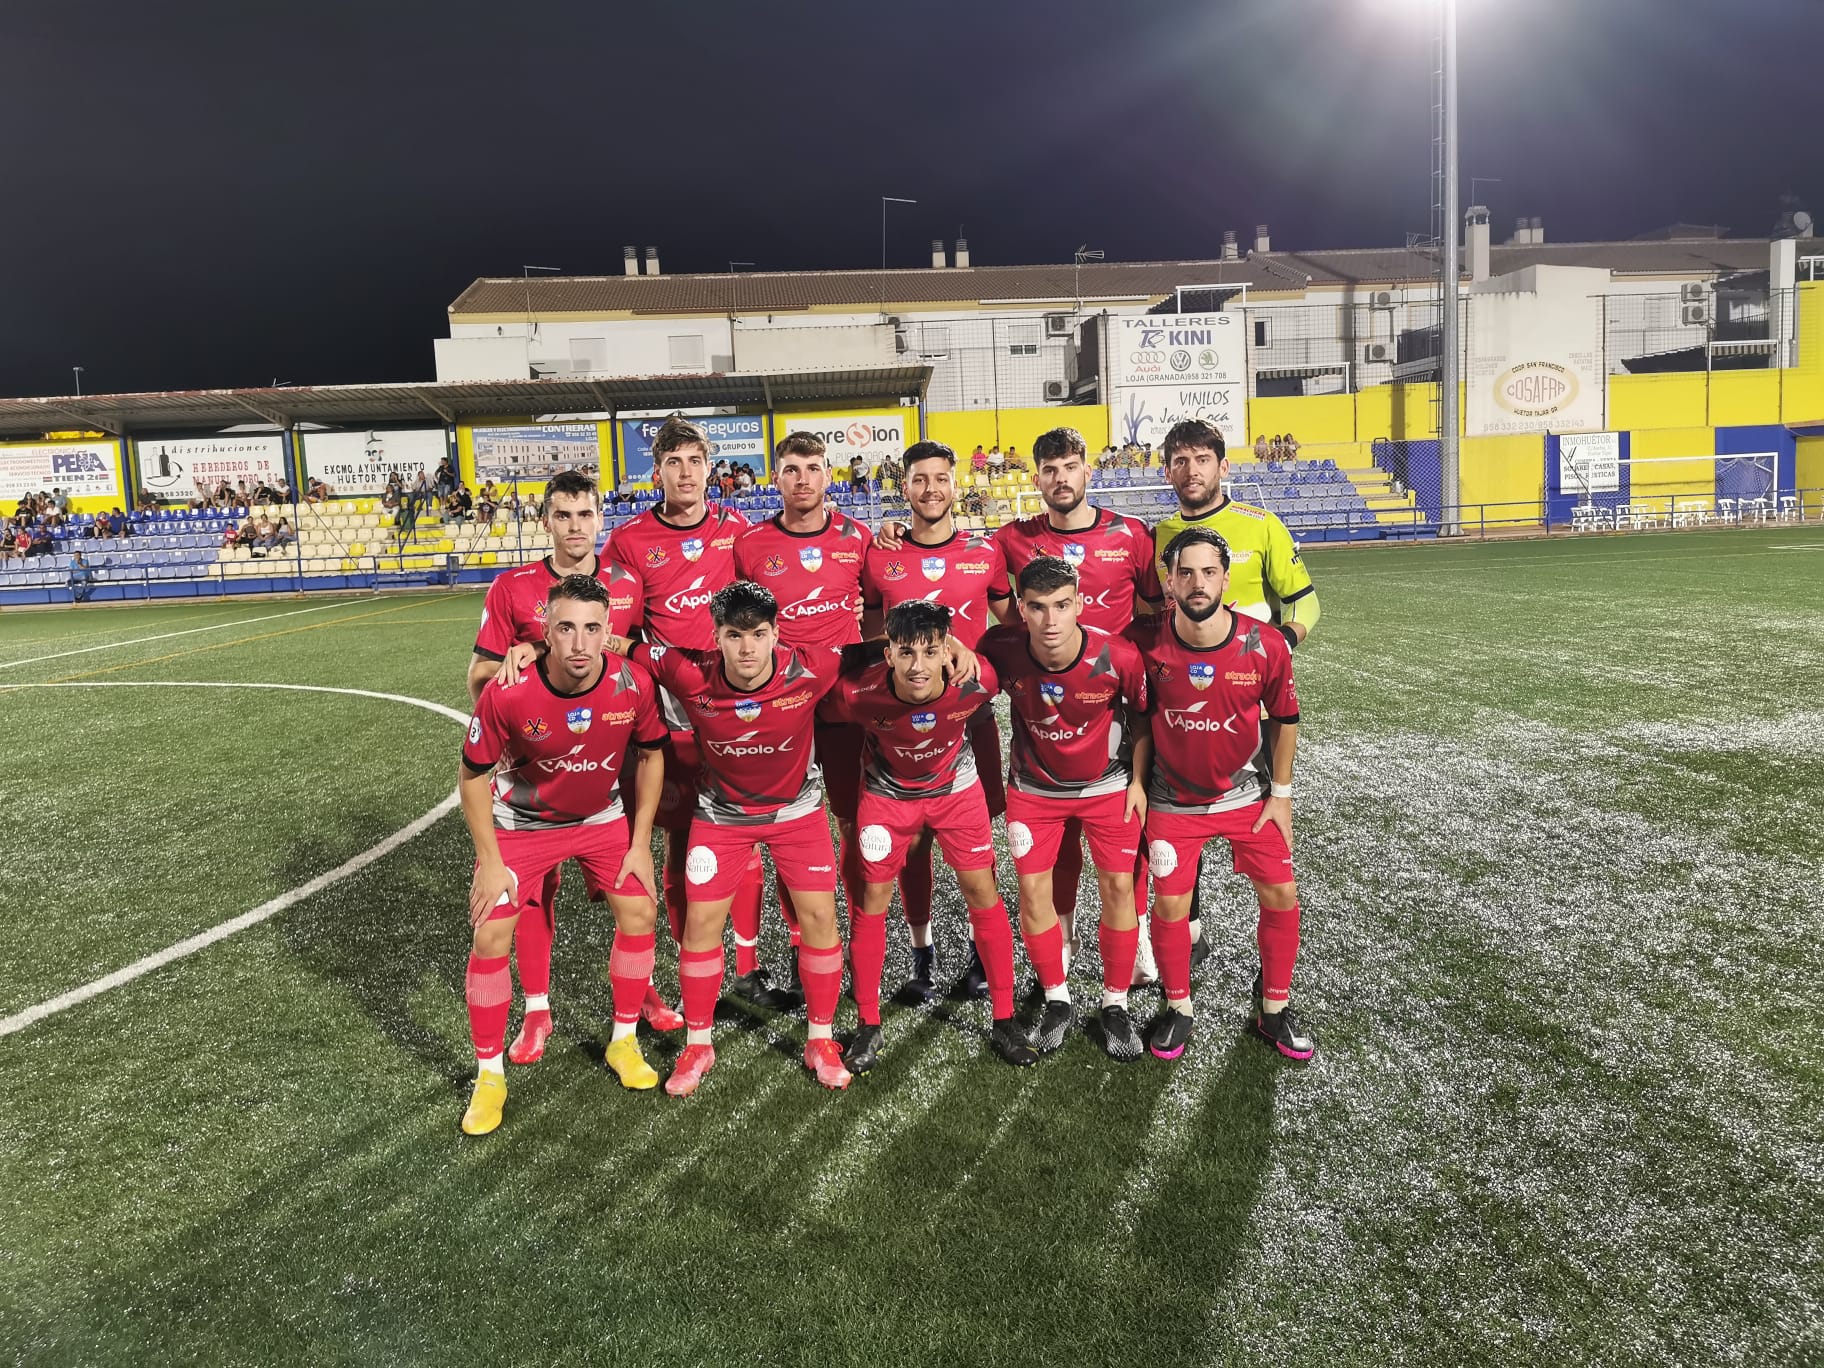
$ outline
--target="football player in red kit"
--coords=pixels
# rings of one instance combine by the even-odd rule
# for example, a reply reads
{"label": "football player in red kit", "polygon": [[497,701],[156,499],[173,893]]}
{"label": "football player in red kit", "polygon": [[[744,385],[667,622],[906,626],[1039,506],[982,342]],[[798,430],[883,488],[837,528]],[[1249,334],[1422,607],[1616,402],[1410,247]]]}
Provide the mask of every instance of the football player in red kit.
{"label": "football player in red kit", "polygon": [[[479,1071],[461,1129],[476,1136],[499,1126],[506,1097],[503,1051],[512,990],[507,955],[517,922],[538,915],[548,872],[572,857],[582,863],[592,899],[608,899],[618,928],[610,961],[614,1024],[605,1059],[627,1088],[651,1088],[659,1079],[640,1054],[635,1032],[652,969],[656,913],[650,839],[662,784],[665,729],[658,708],[658,689],[645,669],[629,661],[604,658],[609,594],[593,576],[573,575],[549,590],[546,619],[547,656],[512,685],[492,682],[482,690],[466,734],[459,784],[462,808],[477,854],[468,904],[473,934],[465,991]],[[631,822],[623,807],[620,778],[630,752],[638,755]]]}
{"label": "football player in red kit", "polygon": [[[652,643],[698,650],[715,650],[714,629],[707,610],[714,591],[735,581],[734,541],[749,524],[737,510],[708,502],[710,482],[709,439],[699,426],[678,416],[666,420],[652,442],[655,478],[663,494],[663,502],[616,527],[607,547],[608,558],[640,575],[646,587],[644,635]],[[667,751],[666,787],[658,820],[666,841],[664,888],[667,916],[675,937],[682,935],[687,897],[684,861],[699,759],[691,719],[672,702],[667,705],[672,738]],[[736,897],[751,902],[753,923],[757,923],[763,873],[757,855]]]}
{"label": "football player in red kit", "polygon": [[705,651],[613,640],[608,645],[647,665],[675,703],[690,709],[701,763],[684,869],[690,890],[679,967],[689,1039],[665,1086],[675,1097],[692,1093],[715,1062],[711,1029],[725,969],[722,939],[730,908],[759,844],[766,845],[799,913],[801,937],[798,955],[808,1023],[805,1065],[826,1088],[843,1089],[851,1080],[831,1031],[841,987],[843,960],[835,910],[836,873],[820,778],[812,756],[815,706],[836,681],[841,653],[830,648],[782,647],[776,634],[777,601],[768,590],[745,580],[720,587],[710,601],[717,649]]}
{"label": "football player in red kit", "polygon": [[912,844],[931,832],[956,874],[991,990],[993,1018],[990,1045],[1004,1061],[1023,1066],[1036,1063],[1036,1055],[1014,1016],[1013,942],[1007,914],[996,885],[992,827],[966,730],[976,713],[992,704],[995,682],[984,662],[976,679],[960,684],[946,677],[951,612],[941,604],[909,599],[886,613],[886,658],[842,677],[820,707],[820,715],[851,723],[864,734],[865,769],[856,822],[862,884],[851,905],[852,988],[861,1022],[843,1055],[851,1073],[869,1072],[881,1048],[880,980],[886,952],[886,918],[894,883]]}
{"label": "football player in red kit", "polygon": [[1193,526],[1168,542],[1163,558],[1174,606],[1170,614],[1131,629],[1143,652],[1151,697],[1152,754],[1148,788],[1147,840],[1155,894],[1153,935],[1166,1006],[1149,1028],[1149,1049],[1167,1060],[1180,1056],[1192,1036],[1189,913],[1199,858],[1212,836],[1229,841],[1235,870],[1251,879],[1260,905],[1257,937],[1262,969],[1256,986],[1253,1029],[1289,1058],[1308,1059],[1317,1046],[1288,1004],[1299,941],[1300,910],[1292,863],[1292,781],[1299,715],[1289,645],[1278,629],[1225,607],[1230,557],[1225,539],[1207,529]]}
{"label": "football player in red kit", "polygon": [[[913,519],[904,538],[889,546],[877,540],[866,558],[863,586],[868,611],[863,630],[868,639],[878,635],[881,615],[899,603],[920,600],[940,603],[952,610],[951,636],[972,650],[992,621],[1008,614],[1011,600],[1007,566],[997,545],[976,533],[958,529],[953,514],[955,452],[943,443],[922,441],[907,448],[902,458],[902,485]],[[910,988],[928,998],[934,986],[935,953],[931,938],[931,841],[927,834],[914,842],[899,878],[902,904],[913,940],[914,977]],[[999,730],[992,709],[983,708],[970,723],[969,737],[990,815],[999,816],[1006,808]],[[965,977],[965,991],[974,993],[987,986],[978,954]]]}
{"label": "football player in red kit", "polygon": [[[575,470],[557,474],[546,487],[542,522],[552,538],[552,552],[538,561],[501,572],[489,586],[468,672],[471,701],[477,704],[485,687],[499,675],[513,682],[544,642],[548,597],[553,586],[574,573],[597,577],[605,586],[609,599],[607,631],[621,636],[630,633],[641,621],[644,587],[637,574],[599,557],[596,550],[602,523],[600,496],[593,478]],[[561,868],[554,865],[531,914],[521,914],[514,935],[514,953],[526,1006],[521,1028],[508,1052],[509,1061],[520,1066],[540,1059],[553,1028],[549,999],[555,908]],[[657,1030],[676,1030],[683,1021],[650,989],[644,1015]],[[504,671],[502,663],[510,654],[516,658]]]}
{"label": "football player in red kit", "polygon": [[[791,432],[776,445],[773,478],[782,500],[781,513],[740,533],[734,548],[737,575],[767,588],[779,601],[777,628],[781,645],[840,649],[860,642],[862,561],[873,539],[869,530],[825,501],[829,475],[825,444],[811,432]],[[860,859],[854,847],[855,817],[860,788],[861,740],[855,726],[818,719],[814,750],[840,836],[840,874],[851,908],[859,897]],[[757,958],[760,907],[737,900],[733,909],[737,996],[768,1005],[795,1003],[798,987],[795,971],[790,995],[775,994]],[[789,893],[780,885],[780,902],[796,948],[799,933]]]}
{"label": "football player in red kit", "polygon": [[[1014,572],[1040,555],[1060,557],[1078,572],[1081,624],[1119,636],[1139,614],[1157,614],[1163,604],[1150,529],[1136,518],[1097,507],[1087,499],[1090,472],[1085,439],[1075,428],[1061,427],[1043,433],[1033,442],[1034,481],[1045,511],[1004,525],[994,535],[1008,565]],[[1053,901],[1070,954],[1077,952],[1076,912],[1083,859],[1082,827],[1074,818],[1067,825],[1052,876]],[[1156,977],[1147,925],[1148,915],[1143,885],[1137,883],[1140,926],[1135,974],[1135,983],[1151,983]]]}
{"label": "football player in red kit", "polygon": [[1077,819],[1088,838],[1101,896],[1099,943],[1103,965],[1101,1032],[1106,1053],[1118,1060],[1137,1059],[1143,1048],[1127,1006],[1137,951],[1135,873],[1147,803],[1142,779],[1151,747],[1139,718],[1147,707],[1147,681],[1139,651],[1130,640],[1081,625],[1077,572],[1059,557],[1040,556],[1023,566],[1017,580],[1023,627],[996,627],[983,638],[979,648],[1011,702],[1013,741],[1006,828],[1019,877],[1021,926],[1025,944],[1045,997],[1033,1043],[1044,1053],[1059,1048],[1074,1017],[1064,963],[1062,931],[1052,904],[1052,872],[1068,821]]}

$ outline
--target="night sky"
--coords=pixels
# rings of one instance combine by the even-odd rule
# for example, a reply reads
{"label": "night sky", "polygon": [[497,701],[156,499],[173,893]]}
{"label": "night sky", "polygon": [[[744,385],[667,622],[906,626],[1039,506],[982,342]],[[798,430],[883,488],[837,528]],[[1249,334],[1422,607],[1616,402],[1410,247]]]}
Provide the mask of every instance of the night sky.
{"label": "night sky", "polygon": [[[622,244],[659,247],[666,271],[725,270],[731,257],[769,269],[877,266],[881,194],[919,199],[891,213],[890,265],[926,265],[929,239],[967,233],[977,264],[1066,260],[1081,242],[1128,260],[1215,256],[1223,229],[1270,222],[1276,249],[1392,245],[1428,226],[1430,7],[1420,0],[1044,1],[614,4],[560,0],[520,7],[446,0],[320,0],[298,5],[20,1],[0,16],[0,118],[9,175],[0,213],[0,393],[68,394],[77,364],[87,391],[428,379],[447,306],[474,277],[551,264],[571,273],[619,272]],[[1462,175],[1484,177],[1498,241],[1520,213],[1543,216],[1548,240],[1622,238],[1682,219],[1764,237],[1786,188],[1824,212],[1815,71],[1824,43],[1823,0],[1461,0]]]}

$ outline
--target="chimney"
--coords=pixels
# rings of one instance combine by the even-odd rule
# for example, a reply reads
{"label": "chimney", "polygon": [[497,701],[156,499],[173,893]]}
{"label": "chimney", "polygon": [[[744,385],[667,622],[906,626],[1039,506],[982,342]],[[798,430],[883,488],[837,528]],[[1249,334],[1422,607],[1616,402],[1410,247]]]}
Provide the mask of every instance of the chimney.
{"label": "chimney", "polygon": [[1542,218],[1535,216],[1530,219],[1529,228],[1529,241],[1535,245],[1542,245],[1545,241],[1545,237]]}
{"label": "chimney", "polygon": [[931,265],[933,269],[944,269],[948,266],[945,245],[942,239],[932,239],[931,244]]}
{"label": "chimney", "polygon": [[1237,240],[1237,233],[1233,230],[1225,230],[1222,237],[1221,260],[1228,261],[1234,261],[1239,259]]}
{"label": "chimney", "polygon": [[970,255],[967,238],[959,237],[955,244],[955,258],[954,263],[957,268],[970,268]]}
{"label": "chimney", "polygon": [[1269,225],[1263,223],[1255,225],[1254,252],[1264,254],[1271,250],[1270,246]]}
{"label": "chimney", "polygon": [[623,250],[623,267],[625,276],[636,276],[640,273],[637,248],[633,246],[625,246]]}
{"label": "chimney", "polygon": [[647,247],[645,253],[645,275],[657,277],[660,273],[660,265],[657,247]]}
{"label": "chimney", "polygon": [[1490,270],[1490,236],[1489,211],[1485,206],[1475,205],[1469,208],[1466,215],[1465,243],[1467,260],[1472,282],[1488,280]]}
{"label": "chimney", "polygon": [[1517,218],[1514,233],[1510,240],[1508,245],[1526,245],[1530,239],[1530,219],[1524,215]]}

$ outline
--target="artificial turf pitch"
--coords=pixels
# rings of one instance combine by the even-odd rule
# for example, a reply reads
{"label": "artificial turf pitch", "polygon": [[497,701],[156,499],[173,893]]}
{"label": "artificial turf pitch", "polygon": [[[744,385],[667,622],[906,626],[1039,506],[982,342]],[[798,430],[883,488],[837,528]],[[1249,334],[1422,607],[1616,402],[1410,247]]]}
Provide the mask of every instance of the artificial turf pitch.
{"label": "artificial turf pitch", "polygon": [[[1110,1063],[1083,1031],[1034,1071],[1009,1071],[986,1052],[984,1004],[889,1010],[884,1062],[842,1096],[820,1091],[796,1063],[803,1023],[723,1006],[716,1071],[694,1099],[624,1093],[606,1071],[608,922],[566,881],[555,961],[556,1042],[541,1065],[511,1070],[507,1125],[481,1142],[456,1131],[471,1069],[462,999],[468,840],[453,814],[336,884],[196,954],[0,1038],[0,1356],[31,1363],[1814,1363],[1824,1359],[1824,893],[1824,535],[1786,529],[1312,554],[1325,616],[1296,661],[1303,713],[1295,822],[1305,937],[1294,994],[1322,1047],[1300,1068],[1239,1031],[1255,956],[1246,886],[1213,859],[1206,890],[1216,951],[1197,988],[1198,1036],[1181,1062]],[[467,710],[462,681],[480,598],[467,594],[150,607],[0,616],[0,1017],[8,1017],[295,889],[432,811],[452,788],[459,724],[401,701],[258,689],[12,686],[150,681],[284,682],[382,691]],[[940,964],[957,971],[963,922],[952,882],[940,874]],[[1099,980],[1090,936],[1073,988],[1087,1018]],[[783,966],[783,931],[769,914],[766,956]],[[888,988],[908,966],[898,930]],[[661,1070],[678,1045],[647,1040]]]}

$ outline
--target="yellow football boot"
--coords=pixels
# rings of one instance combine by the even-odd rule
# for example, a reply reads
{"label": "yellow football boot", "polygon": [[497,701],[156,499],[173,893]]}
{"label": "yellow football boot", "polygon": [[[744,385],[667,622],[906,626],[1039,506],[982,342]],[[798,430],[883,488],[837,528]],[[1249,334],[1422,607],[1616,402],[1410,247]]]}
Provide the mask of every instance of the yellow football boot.
{"label": "yellow football boot", "polygon": [[477,1076],[469,1104],[461,1120],[461,1128],[464,1133],[475,1136],[491,1133],[501,1124],[507,1090],[503,1073],[482,1070]]}
{"label": "yellow football boot", "polygon": [[629,1035],[609,1044],[605,1052],[605,1060],[625,1088],[636,1090],[652,1089],[659,1083],[660,1077],[642,1056],[636,1036]]}

